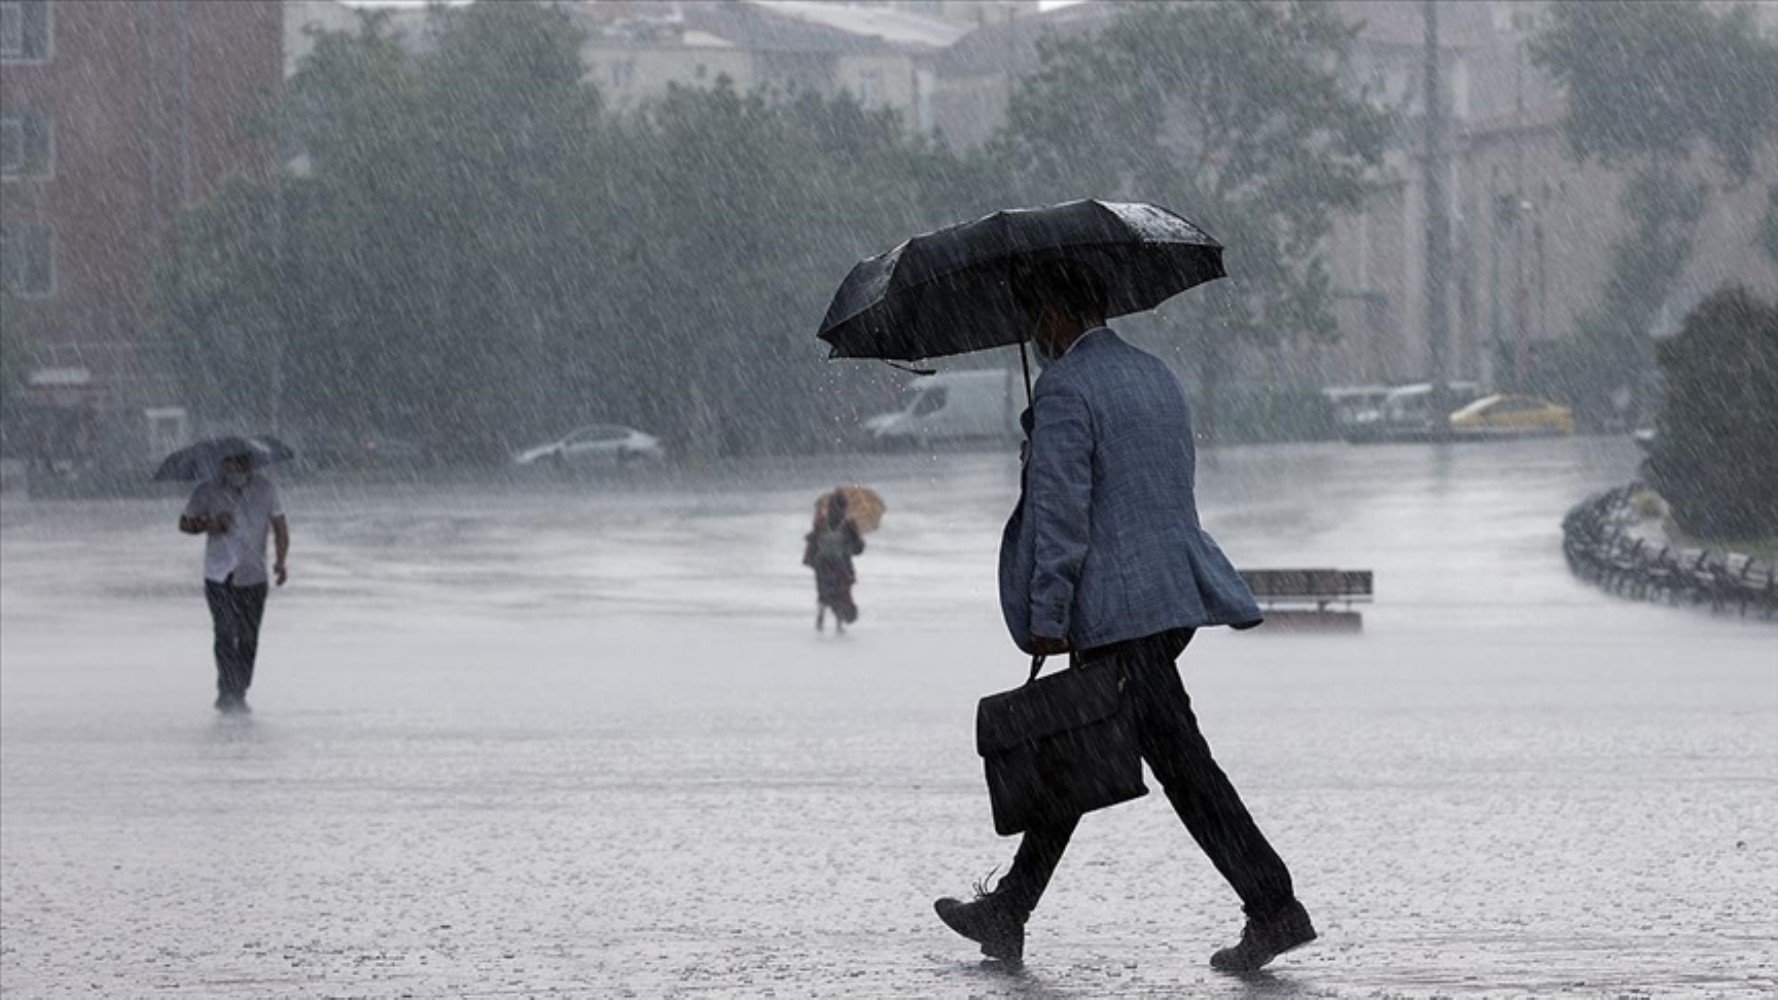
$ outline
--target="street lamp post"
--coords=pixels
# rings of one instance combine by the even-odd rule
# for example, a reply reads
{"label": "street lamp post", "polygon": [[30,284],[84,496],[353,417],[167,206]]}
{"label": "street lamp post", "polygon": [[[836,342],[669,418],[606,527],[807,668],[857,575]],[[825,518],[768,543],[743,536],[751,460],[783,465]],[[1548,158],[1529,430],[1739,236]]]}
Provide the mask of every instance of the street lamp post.
{"label": "street lamp post", "polygon": [[282,164],[275,161],[273,177],[272,259],[276,291],[274,295],[274,341],[271,346],[270,411],[269,420],[271,433],[280,434],[284,389],[284,351],[286,339],[287,291],[284,272],[285,214]]}
{"label": "street lamp post", "polygon": [[1541,222],[1536,203],[1521,196],[1514,203],[1515,309],[1515,339],[1514,370],[1516,386],[1523,389],[1529,374],[1531,346],[1531,287],[1526,275],[1523,219],[1528,215],[1533,215],[1533,240],[1539,269],[1543,266]]}
{"label": "street lamp post", "polygon": [[1444,195],[1443,104],[1440,84],[1438,15],[1436,0],[1423,0],[1424,38],[1424,133],[1423,182],[1426,218],[1425,247],[1425,301],[1434,420],[1433,433],[1442,437],[1448,428],[1441,416],[1448,411],[1448,385],[1447,354],[1449,327],[1446,283],[1448,272],[1450,234]]}
{"label": "street lamp post", "polygon": [[1501,374],[1499,369],[1503,360],[1504,340],[1501,317],[1500,244],[1508,224],[1509,207],[1504,195],[1494,194],[1490,200],[1489,277],[1489,345],[1485,365],[1487,389],[1497,392],[1500,387]]}

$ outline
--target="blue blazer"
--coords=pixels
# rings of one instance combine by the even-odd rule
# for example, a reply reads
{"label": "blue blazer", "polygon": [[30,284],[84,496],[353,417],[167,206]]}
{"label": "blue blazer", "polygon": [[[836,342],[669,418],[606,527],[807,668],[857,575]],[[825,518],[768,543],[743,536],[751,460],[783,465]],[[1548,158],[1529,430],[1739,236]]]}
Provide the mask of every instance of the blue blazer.
{"label": "blue blazer", "polygon": [[1107,327],[1084,333],[1061,358],[1048,365],[1037,382],[1026,425],[1030,436],[1020,500],[1002,536],[999,575],[1002,610],[1015,643],[1028,652],[1031,635],[1068,639],[1075,649],[1089,649],[1173,629],[1225,625],[1247,628],[1263,618],[1247,585],[1200,524],[1194,496],[1195,454],[1188,404],[1178,381],[1159,359],[1126,343]]}

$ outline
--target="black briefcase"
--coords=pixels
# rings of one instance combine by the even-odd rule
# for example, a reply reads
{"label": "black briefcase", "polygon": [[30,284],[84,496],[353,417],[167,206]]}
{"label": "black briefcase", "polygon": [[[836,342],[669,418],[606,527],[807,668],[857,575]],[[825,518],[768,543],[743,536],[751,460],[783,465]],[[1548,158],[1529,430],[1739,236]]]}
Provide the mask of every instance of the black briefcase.
{"label": "black briefcase", "polygon": [[1044,658],[1034,656],[1029,680],[1018,688],[981,699],[977,709],[977,752],[983,757],[996,832],[1008,835],[1147,795],[1136,728],[1123,691],[1127,678],[1117,657],[1073,668],[1038,679]]}

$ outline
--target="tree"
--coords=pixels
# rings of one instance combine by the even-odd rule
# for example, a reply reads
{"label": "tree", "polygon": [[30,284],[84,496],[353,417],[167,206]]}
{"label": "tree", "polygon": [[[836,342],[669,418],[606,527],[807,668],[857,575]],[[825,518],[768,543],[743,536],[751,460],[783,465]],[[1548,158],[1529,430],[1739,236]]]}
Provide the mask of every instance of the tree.
{"label": "tree", "polygon": [[615,274],[614,300],[629,319],[630,334],[610,360],[648,390],[647,406],[656,420],[696,442],[717,443],[725,451],[752,450],[828,437],[835,418],[856,416],[834,403],[839,371],[826,364],[812,338],[815,324],[846,270],[862,256],[884,250],[914,232],[950,220],[928,205],[919,177],[944,155],[907,131],[893,113],[868,111],[851,99],[738,92],[725,79],[709,90],[675,88],[632,122],[627,188],[635,193],[630,265]]}
{"label": "tree", "polygon": [[1566,92],[1569,104],[1563,130],[1577,159],[1595,159],[1618,169],[1638,167],[1650,158],[1682,161],[1701,149],[1711,152],[1731,179],[1749,178],[1761,148],[1771,140],[1778,111],[1778,45],[1760,38],[1749,7],[1739,6],[1716,12],[1696,0],[1645,3],[1638,0],[1590,0],[1552,5],[1549,25],[1530,41],[1532,60],[1555,77]]}
{"label": "tree", "polygon": [[812,334],[834,286],[856,259],[944,221],[981,173],[906,129],[894,114],[866,109],[852,98],[738,91],[725,80],[710,90],[677,89],[633,114],[614,114],[582,79],[579,32],[559,9],[537,4],[479,4],[433,11],[428,52],[408,53],[372,14],[359,34],[323,34],[289,86],[280,126],[309,159],[309,173],[264,183],[243,180],[186,216],[182,257],[161,279],[161,309],[189,347],[195,395],[210,409],[262,419],[274,375],[288,398],[332,428],[384,431],[491,453],[592,420],[634,422],[666,436],[682,452],[806,447],[836,440],[868,396],[843,388],[855,375],[827,364]]}
{"label": "tree", "polygon": [[1680,528],[1703,539],[1748,540],[1778,537],[1778,456],[1772,445],[1778,438],[1778,306],[1760,301],[1744,289],[1734,287],[1711,295],[1689,315],[1680,334],[1659,346],[1658,355],[1664,383],[1657,433],[1649,459],[1649,472]]}
{"label": "tree", "polygon": [[295,127],[314,164],[314,190],[298,217],[294,283],[318,294],[311,331],[328,360],[318,392],[349,387],[357,421],[402,433],[499,449],[506,439],[540,433],[561,421],[572,344],[586,333],[586,265],[604,254],[607,218],[590,197],[600,184],[602,133],[597,94],[581,82],[580,34],[562,10],[531,4],[481,4],[435,11],[437,46],[424,56],[409,56],[372,27],[360,37],[330,36],[292,83]]}
{"label": "tree", "polygon": [[181,258],[159,281],[161,308],[187,348],[193,393],[207,411],[267,422],[274,375],[314,426],[351,432],[378,429],[472,452],[498,452],[508,438],[559,428],[568,365],[554,340],[572,341],[583,324],[584,262],[602,253],[603,217],[589,206],[598,182],[598,95],[581,84],[577,33],[563,12],[538,5],[484,5],[438,12],[437,46],[425,56],[412,56],[385,33],[386,17],[369,15],[361,32],[324,34],[288,89],[279,125],[310,162],[307,176],[282,175],[270,182],[239,181],[185,216]]}
{"label": "tree", "polygon": [[275,373],[270,365],[286,315],[270,234],[275,220],[270,187],[238,176],[181,218],[176,260],[156,274],[154,292],[162,319],[173,332],[187,391],[205,416],[245,419],[268,425],[272,414],[265,407],[266,389]]}
{"label": "tree", "polygon": [[22,395],[26,380],[27,348],[19,331],[20,325],[16,319],[14,295],[8,282],[0,279],[0,418],[10,430],[18,418],[22,403]]}
{"label": "tree", "polygon": [[1289,336],[1326,337],[1335,331],[1332,283],[1320,248],[1336,212],[1360,207],[1368,171],[1379,164],[1392,124],[1390,118],[1351,95],[1342,78],[1356,28],[1342,21],[1333,5],[1294,2],[1154,4],[1132,5],[1096,36],[1043,42],[1040,69],[1013,93],[1005,127],[993,143],[994,153],[1026,201],[1041,202],[1091,196],[1144,199],[1177,209],[1225,243],[1230,277],[1169,305],[1170,325],[1191,337],[1204,354],[1208,392],[1229,346],[1238,340],[1267,343]]}
{"label": "tree", "polygon": [[1595,306],[1580,319],[1582,336],[1595,344],[1591,352],[1612,366],[1591,381],[1589,397],[1574,399],[1583,408],[1603,409],[1602,397],[1622,388],[1638,390],[1650,365],[1649,329],[1682,282],[1694,227],[1703,210],[1709,187],[1695,177],[1694,161],[1710,153],[1732,184],[1746,181],[1778,124],[1778,45],[1760,39],[1746,7],[1716,13],[1695,1],[1662,3],[1598,0],[1554,5],[1549,25],[1530,44],[1533,60],[1557,79],[1569,98],[1564,130],[1575,159],[1594,159],[1628,175],[1620,206],[1631,227],[1613,248],[1611,272]]}

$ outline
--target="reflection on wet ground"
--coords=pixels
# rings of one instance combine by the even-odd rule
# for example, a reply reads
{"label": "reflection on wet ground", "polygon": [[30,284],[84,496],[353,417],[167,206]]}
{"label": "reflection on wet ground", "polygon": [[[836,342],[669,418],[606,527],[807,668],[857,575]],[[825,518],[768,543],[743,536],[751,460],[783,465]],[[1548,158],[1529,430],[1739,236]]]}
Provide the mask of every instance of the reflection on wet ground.
{"label": "reflection on wet ground", "polygon": [[[272,599],[251,718],[218,720],[208,708],[207,636],[195,545],[171,531],[178,500],[52,504],[6,501],[0,519],[0,983],[17,997],[816,995],[1271,997],[1769,995],[1778,985],[1778,629],[1610,598],[1570,579],[1559,555],[1558,519],[1571,503],[1632,474],[1633,447],[1582,439],[1465,449],[1312,447],[1223,451],[1200,467],[1205,523],[1241,565],[1374,568],[1379,595],[1361,637],[1209,634],[1193,645],[1184,672],[1212,745],[1292,868],[1324,939],[1252,981],[1215,976],[1204,959],[1239,930],[1236,904],[1157,796],[1088,818],[1032,926],[1025,970],[986,967],[930,916],[930,898],[963,891],[1012,851],[992,833],[972,738],[974,700],[1021,675],[993,600],[993,553],[1016,478],[1005,455],[829,458],[607,480],[440,484],[292,483],[293,584]],[[854,478],[878,487],[891,510],[860,564],[863,622],[844,639],[816,636],[799,542],[817,492]]]}

